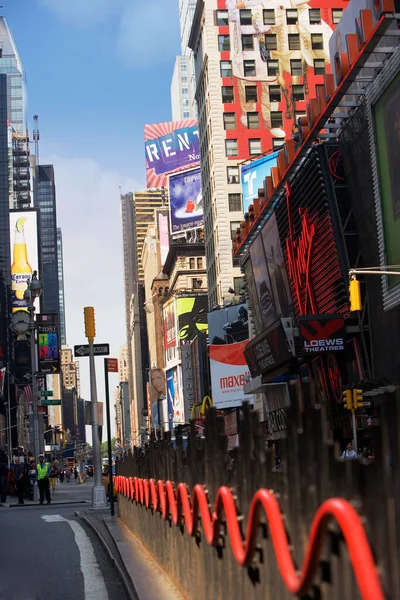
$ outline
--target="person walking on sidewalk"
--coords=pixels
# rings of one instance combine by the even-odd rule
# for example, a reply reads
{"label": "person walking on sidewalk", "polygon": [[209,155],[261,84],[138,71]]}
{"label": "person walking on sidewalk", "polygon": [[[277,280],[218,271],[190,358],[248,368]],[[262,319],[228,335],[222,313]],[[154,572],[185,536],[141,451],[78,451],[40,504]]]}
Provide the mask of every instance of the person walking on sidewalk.
{"label": "person walking on sidewalk", "polygon": [[18,499],[18,504],[24,504],[25,480],[25,464],[21,462],[18,456],[15,461],[15,470],[16,484]]}
{"label": "person walking on sidewalk", "polygon": [[51,489],[53,493],[55,492],[56,484],[58,473],[58,469],[56,463],[56,461],[53,461],[51,465],[50,478],[50,483]]}
{"label": "person walking on sidewalk", "polygon": [[43,453],[39,457],[39,463],[37,466],[37,471],[38,483],[40,498],[40,504],[43,504],[44,498],[46,495],[47,504],[51,503],[49,478],[50,472],[48,463],[45,463]]}
{"label": "person walking on sidewalk", "polygon": [[7,457],[3,450],[0,450],[0,500],[2,503],[6,502],[7,488],[7,484],[8,464]]}

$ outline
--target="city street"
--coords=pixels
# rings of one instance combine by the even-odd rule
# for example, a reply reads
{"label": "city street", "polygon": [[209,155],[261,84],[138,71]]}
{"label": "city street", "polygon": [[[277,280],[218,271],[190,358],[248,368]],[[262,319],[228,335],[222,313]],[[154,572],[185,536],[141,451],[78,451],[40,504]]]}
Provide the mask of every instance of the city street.
{"label": "city street", "polygon": [[[0,507],[1,556],[0,600],[126,600],[126,593],[110,560],[96,537],[87,526],[75,516],[77,505],[67,503],[60,505],[28,506],[14,508]],[[89,500],[93,481],[90,480],[80,486],[73,481],[69,484],[62,484],[57,487],[59,502],[68,495],[71,501]],[[55,503],[58,498],[53,497]]]}

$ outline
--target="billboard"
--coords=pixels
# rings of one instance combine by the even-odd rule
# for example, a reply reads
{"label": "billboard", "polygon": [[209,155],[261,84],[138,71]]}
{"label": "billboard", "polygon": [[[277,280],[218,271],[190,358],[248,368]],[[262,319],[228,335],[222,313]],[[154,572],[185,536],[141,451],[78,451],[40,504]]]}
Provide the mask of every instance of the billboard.
{"label": "billboard", "polygon": [[[399,193],[400,185],[400,74],[398,74],[379,98],[373,107],[373,116],[375,133],[382,218],[386,264],[391,265],[400,265],[400,197]],[[398,277],[388,277],[388,285],[389,289],[398,282]]]}
{"label": "billboard", "polygon": [[165,304],[163,308],[163,314],[164,336],[164,347],[167,351],[170,348],[176,347],[177,343],[176,326],[175,305],[175,301],[173,298],[170,302]]}
{"label": "billboard", "polygon": [[[27,288],[27,280],[31,279],[33,271],[39,271],[38,247],[37,210],[25,210],[23,211],[10,211],[10,234],[11,256],[11,282],[12,312],[19,310],[27,310],[27,304],[23,297],[24,293]],[[34,304],[39,305],[38,300]]]}
{"label": "billboard", "polygon": [[158,214],[158,233],[160,248],[160,253],[161,267],[163,267],[165,263],[169,250],[169,220],[167,212],[165,214],[160,211]]}
{"label": "billboard", "polygon": [[145,145],[146,167],[146,179],[148,188],[158,188],[167,186],[167,175],[187,168],[198,166],[200,162],[199,130],[197,120],[186,120],[145,125],[144,129]]}
{"label": "billboard", "polygon": [[36,318],[38,330],[39,364],[39,372],[48,374],[55,374],[60,372],[59,336],[58,331],[59,318],[57,314],[39,314]]}
{"label": "billboard", "polygon": [[171,235],[172,235],[204,226],[204,211],[201,182],[201,169],[197,168],[172,175],[169,176],[169,195],[170,203]]}
{"label": "billboard", "polygon": [[293,311],[293,304],[281,242],[275,213],[273,213],[268,220],[262,229],[261,234],[267,261],[268,269],[274,300],[276,313],[279,318],[290,317]]}
{"label": "billboard", "polygon": [[208,328],[207,318],[208,302],[208,296],[205,294],[192,297],[178,297],[176,301],[176,307],[178,323],[178,338],[180,342],[186,342],[194,339],[197,334],[202,331],[207,332]]}
{"label": "billboard", "polygon": [[250,257],[253,271],[253,275],[256,289],[256,294],[258,301],[260,315],[264,329],[265,328],[269,327],[277,318],[272,288],[261,236],[257,236],[250,249]]}
{"label": "billboard", "polygon": [[178,371],[176,367],[171,369],[167,370],[166,379],[167,377],[167,386],[168,406],[171,407],[172,405],[172,419],[173,425],[183,424],[185,422],[184,407],[184,399],[181,391],[183,387],[179,385],[178,378]]}
{"label": "billboard", "polygon": [[224,409],[240,406],[245,399],[251,400],[252,396],[246,396],[243,392],[243,386],[249,371],[244,355],[244,349],[249,339],[248,318],[248,312],[245,304],[241,304],[214,311],[208,314],[209,336],[209,347],[213,404],[218,408]]}
{"label": "billboard", "polygon": [[253,199],[258,196],[258,189],[264,189],[264,181],[266,177],[271,175],[271,168],[276,167],[278,152],[275,152],[264,157],[246,164],[241,167],[241,177],[243,201],[243,211],[244,213],[248,212],[249,206],[253,203]]}

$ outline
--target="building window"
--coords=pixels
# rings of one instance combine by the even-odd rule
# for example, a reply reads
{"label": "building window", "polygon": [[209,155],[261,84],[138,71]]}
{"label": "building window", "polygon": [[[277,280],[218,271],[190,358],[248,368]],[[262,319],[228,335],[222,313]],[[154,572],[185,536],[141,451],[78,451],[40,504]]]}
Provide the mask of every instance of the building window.
{"label": "building window", "polygon": [[231,130],[236,129],[236,120],[235,113],[225,113],[223,114],[224,128],[226,130]]}
{"label": "building window", "polygon": [[271,114],[271,124],[272,128],[281,128],[283,125],[283,121],[282,112],[280,111],[271,111],[270,116]]}
{"label": "building window", "polygon": [[304,101],[305,97],[305,94],[304,85],[293,85],[292,88],[292,96],[294,101]]}
{"label": "building window", "polygon": [[184,111],[183,114],[184,118],[189,118],[190,114],[189,111]]}
{"label": "building window", "polygon": [[217,26],[228,26],[229,24],[228,15],[228,11],[226,10],[217,10],[216,13]]}
{"label": "building window", "polygon": [[231,240],[235,240],[234,239],[236,235],[236,231],[239,227],[240,229],[240,221],[233,221],[235,222],[230,222],[230,226]]}
{"label": "building window", "polygon": [[298,125],[298,122],[299,118],[306,117],[306,112],[302,111],[295,111],[295,116],[294,121],[295,119],[295,124]]}
{"label": "building window", "polygon": [[273,149],[277,149],[281,148],[284,144],[285,142],[285,138],[273,138]]}
{"label": "building window", "polygon": [[231,77],[232,75],[232,66],[231,61],[221,61],[220,63],[220,67],[221,77]]}
{"label": "building window", "polygon": [[269,97],[271,102],[280,102],[281,100],[281,90],[280,86],[269,86]]}
{"label": "building window", "polygon": [[294,50],[299,50],[301,49],[300,40],[300,35],[298,34],[289,34],[288,37],[289,50],[296,51]]}
{"label": "building window", "polygon": [[202,279],[194,278],[192,280],[192,289],[201,289],[202,287]]}
{"label": "building window", "polygon": [[294,76],[302,76],[303,74],[302,64],[302,60],[300,59],[292,59],[290,61],[291,75]]}
{"label": "building window", "polygon": [[243,211],[242,210],[242,205],[241,194],[239,193],[230,193],[232,194],[228,194],[229,210],[231,212]]}
{"label": "building window", "polygon": [[254,48],[254,39],[252,34],[245,34],[243,35],[242,36],[242,49],[243,51],[248,50],[253,50]]}
{"label": "building window", "polygon": [[262,152],[261,139],[257,139],[256,138],[252,139],[249,139],[249,155],[254,156],[262,154]]}
{"label": "building window", "polygon": [[239,296],[241,295],[243,286],[243,282],[242,277],[235,277],[233,280],[233,284],[234,294],[235,296]]}
{"label": "building window", "polygon": [[288,25],[295,25],[298,21],[298,13],[297,9],[287,9],[286,12],[286,20]]}
{"label": "building window", "polygon": [[240,10],[240,24],[243,25],[252,25],[252,14],[251,10],[247,9],[243,10]]}
{"label": "building window", "polygon": [[248,112],[247,115],[247,124],[249,129],[258,129],[260,126],[259,120],[259,116],[258,112]]}
{"label": "building window", "polygon": [[225,51],[229,51],[230,49],[230,36],[228,35],[219,35],[218,38],[218,47],[220,52]]}
{"label": "building window", "polygon": [[201,257],[197,257],[197,268],[198,270],[202,270],[203,268],[203,258]]}
{"label": "building window", "polygon": [[244,76],[247,77],[252,77],[256,76],[256,73],[255,60],[245,60],[244,63]]}
{"label": "building window", "polygon": [[277,50],[277,38],[276,34],[266,34],[265,37],[265,41],[266,49],[269,50]]}
{"label": "building window", "polygon": [[227,139],[229,140],[225,140],[226,154],[227,157],[232,156],[237,156],[238,152],[238,146],[237,139]]}
{"label": "building window", "polygon": [[245,86],[245,96],[246,102],[256,102],[258,101],[257,90],[257,86]]}
{"label": "building window", "polygon": [[278,74],[279,72],[279,61],[277,60],[268,60],[267,63],[268,76],[274,76]]}
{"label": "building window", "polygon": [[325,73],[325,60],[323,59],[314,59],[314,71],[315,75],[324,75]]}
{"label": "building window", "polygon": [[321,34],[311,34],[311,41],[312,49],[315,50],[322,50],[323,48],[323,35]]}
{"label": "building window", "polygon": [[194,270],[195,268],[195,258],[191,258],[193,257],[189,258],[189,268],[190,270]]}
{"label": "building window", "polygon": [[309,9],[309,23],[312,24],[320,24],[321,22],[321,18],[320,9],[318,8],[312,8],[314,9]]}
{"label": "building window", "polygon": [[222,86],[222,102],[225,103],[233,103],[234,101],[234,90],[233,86]]}
{"label": "building window", "polygon": [[274,9],[264,9],[263,12],[263,20],[265,25],[275,25],[275,18]]}
{"label": "building window", "polygon": [[227,183],[230,184],[237,184],[240,182],[239,175],[239,167],[237,166],[228,166],[227,169]]}
{"label": "building window", "polygon": [[332,9],[332,20],[333,24],[338,24],[343,14],[343,9]]}

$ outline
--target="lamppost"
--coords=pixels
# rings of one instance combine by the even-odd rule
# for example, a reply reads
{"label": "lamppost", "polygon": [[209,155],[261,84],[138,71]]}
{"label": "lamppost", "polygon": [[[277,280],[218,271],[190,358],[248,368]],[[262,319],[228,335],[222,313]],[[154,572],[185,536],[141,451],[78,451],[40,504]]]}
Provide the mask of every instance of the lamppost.
{"label": "lamppost", "polygon": [[33,271],[32,278],[27,280],[27,288],[24,293],[24,299],[27,303],[27,306],[30,317],[29,329],[30,333],[31,368],[31,382],[33,413],[33,424],[34,450],[35,460],[38,461],[40,452],[39,433],[38,404],[36,378],[36,371],[37,367],[36,362],[35,339],[35,331],[36,327],[34,317],[35,310],[34,301],[41,295],[43,288],[43,284],[37,277],[37,271]]}

